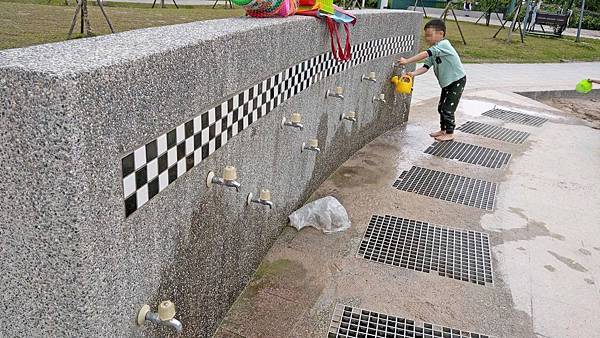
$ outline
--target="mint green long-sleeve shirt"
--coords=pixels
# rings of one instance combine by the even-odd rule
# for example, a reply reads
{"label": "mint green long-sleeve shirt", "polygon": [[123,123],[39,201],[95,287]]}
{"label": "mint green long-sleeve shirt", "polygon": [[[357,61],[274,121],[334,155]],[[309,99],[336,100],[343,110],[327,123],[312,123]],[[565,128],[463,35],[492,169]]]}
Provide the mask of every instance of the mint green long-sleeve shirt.
{"label": "mint green long-sleeve shirt", "polygon": [[424,60],[424,67],[429,68],[433,67],[434,71],[439,83],[440,87],[444,88],[454,82],[464,77],[466,74],[462,65],[459,55],[447,39],[443,39],[428,49],[427,52],[429,56]]}

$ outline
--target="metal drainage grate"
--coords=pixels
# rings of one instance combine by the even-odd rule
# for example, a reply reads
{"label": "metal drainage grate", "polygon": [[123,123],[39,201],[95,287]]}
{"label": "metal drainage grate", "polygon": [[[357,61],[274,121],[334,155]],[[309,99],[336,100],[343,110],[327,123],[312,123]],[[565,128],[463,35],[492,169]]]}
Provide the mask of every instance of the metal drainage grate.
{"label": "metal drainage grate", "polygon": [[546,118],[538,117],[526,114],[500,109],[493,109],[483,113],[482,115],[503,120],[505,121],[534,126],[539,127],[548,120]]}
{"label": "metal drainage grate", "polygon": [[437,271],[438,275],[481,285],[492,284],[493,280],[489,236],[485,233],[441,227],[415,220],[400,218],[388,215],[384,216],[373,215],[362,240],[358,252],[358,256],[372,261],[423,272]]}
{"label": "metal drainage grate", "polygon": [[425,150],[425,153],[445,158],[452,159],[471,164],[479,165],[490,168],[500,168],[508,163],[511,157],[511,154],[492,149],[470,144],[453,141],[448,142],[434,142],[430,147]]}
{"label": "metal drainage grate", "polygon": [[411,192],[456,203],[488,210],[493,210],[496,190],[496,183],[471,178],[447,173],[414,166],[408,171],[404,171],[392,186],[403,191]]}
{"label": "metal drainage grate", "polygon": [[512,129],[500,127],[478,122],[472,121],[468,121],[456,129],[462,132],[478,135],[498,140],[512,143],[517,144],[522,144],[526,140],[529,135],[529,133]]}
{"label": "metal drainage grate", "polygon": [[399,338],[409,337],[432,338],[436,337],[453,338],[487,338],[491,336],[470,332],[452,328],[423,322],[423,326],[416,325],[415,321],[403,318],[358,308],[341,304],[337,304],[334,310],[328,334],[328,338],[345,337],[381,337],[390,338],[395,337]]}

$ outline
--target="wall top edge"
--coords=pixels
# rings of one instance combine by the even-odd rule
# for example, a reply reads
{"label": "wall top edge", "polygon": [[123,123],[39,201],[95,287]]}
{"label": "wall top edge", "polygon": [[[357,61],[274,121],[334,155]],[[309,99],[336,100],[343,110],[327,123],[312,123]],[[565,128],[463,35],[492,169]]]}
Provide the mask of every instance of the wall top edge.
{"label": "wall top edge", "polygon": [[[271,27],[281,30],[285,30],[286,26],[301,26],[314,25],[315,29],[319,27],[320,22],[311,17],[301,16],[294,16],[287,18],[260,19],[244,17],[221,19],[142,29],[95,37],[0,51],[0,71],[6,71],[10,69],[55,76],[70,76],[82,73],[87,73],[104,67],[131,62],[151,56],[187,47],[215,41],[226,37]],[[412,11],[367,9],[350,11],[356,16],[360,25],[361,19],[373,19],[396,16],[400,17],[413,16],[422,14]]]}

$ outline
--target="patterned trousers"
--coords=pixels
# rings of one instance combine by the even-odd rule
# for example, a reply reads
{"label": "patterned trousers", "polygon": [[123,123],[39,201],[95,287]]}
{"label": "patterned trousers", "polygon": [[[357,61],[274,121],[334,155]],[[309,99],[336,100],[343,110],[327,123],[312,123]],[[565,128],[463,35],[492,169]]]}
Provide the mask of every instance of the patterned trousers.
{"label": "patterned trousers", "polygon": [[455,112],[463,92],[466,82],[466,76],[458,80],[443,88],[442,89],[438,106],[438,112],[440,115],[440,129],[445,130],[447,134],[453,134],[455,127]]}

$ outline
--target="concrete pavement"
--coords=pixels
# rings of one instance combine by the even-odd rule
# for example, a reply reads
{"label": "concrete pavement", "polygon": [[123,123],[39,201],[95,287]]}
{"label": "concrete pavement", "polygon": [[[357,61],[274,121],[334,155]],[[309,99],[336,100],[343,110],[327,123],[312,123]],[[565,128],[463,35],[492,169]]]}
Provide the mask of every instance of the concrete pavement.
{"label": "concrete pavement", "polygon": [[[586,63],[524,64],[464,64],[467,75],[466,90],[481,89],[491,89],[506,90],[515,92],[528,91],[574,90],[576,83],[585,78],[600,78],[600,62],[590,62]],[[434,97],[439,97],[440,88],[432,70],[415,78],[412,102],[413,105]]]}
{"label": "concrete pavement", "polygon": [[[585,122],[511,91],[530,88],[573,89],[574,80],[585,76],[565,76],[565,68],[549,66],[542,68],[526,65],[472,65],[488,68],[468,69],[473,79],[457,110],[457,125],[474,121],[531,133],[524,144],[513,144],[457,131],[457,141],[510,153],[512,157],[505,169],[492,169],[425,154],[424,150],[432,144],[429,132],[438,128],[436,108],[439,89],[418,80],[415,89],[415,97],[426,91],[411,108],[408,126],[385,133],[358,152],[332,175],[312,196],[310,200],[329,195],[336,197],[347,209],[353,227],[346,232],[328,235],[309,228],[298,231],[286,226],[249,285],[231,309],[215,337],[326,337],[337,305],[341,304],[413,320],[412,329],[426,322],[497,337],[594,337],[600,329],[600,324],[594,316],[600,311],[600,234],[599,228],[600,182],[597,172],[600,165],[600,131],[588,127]],[[440,276],[434,271],[427,273],[370,261],[356,255],[372,215],[389,215],[428,222],[446,227],[489,234],[493,264],[493,284],[484,286]],[[415,166],[498,183],[494,210],[487,211],[395,189],[391,186],[401,173]],[[548,119],[541,127],[512,123],[481,115],[494,106]],[[600,71],[597,64],[579,64],[586,73]]]}

